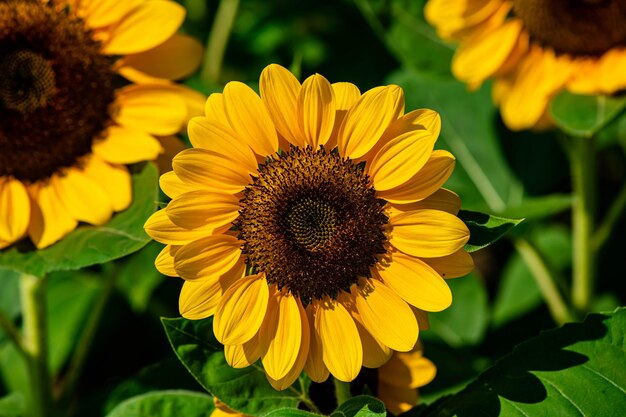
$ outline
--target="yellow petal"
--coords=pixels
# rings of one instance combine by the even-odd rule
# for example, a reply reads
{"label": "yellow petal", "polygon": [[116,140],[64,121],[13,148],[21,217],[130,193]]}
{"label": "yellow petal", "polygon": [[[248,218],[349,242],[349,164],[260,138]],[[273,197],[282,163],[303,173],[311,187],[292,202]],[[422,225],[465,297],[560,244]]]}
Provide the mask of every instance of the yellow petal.
{"label": "yellow petal", "polygon": [[66,208],[71,216],[77,220],[86,222],[95,225],[101,225],[107,222],[113,213],[113,209],[111,200],[101,186],[95,181],[89,178],[84,172],[77,169],[69,169],[63,177],[57,176],[53,177],[51,181],[56,191],[58,197]]}
{"label": "yellow petal", "polygon": [[390,217],[390,223],[393,229],[391,233],[390,242],[394,247],[409,255],[421,257],[439,257],[449,255],[462,248],[469,239],[469,231],[466,225],[457,217],[448,213],[437,210],[417,210],[409,212],[403,212]]}
{"label": "yellow petal", "polygon": [[299,354],[302,332],[302,324],[296,299],[290,294],[282,294],[275,292],[270,294],[265,320],[259,332],[259,340],[263,347],[262,360],[266,374],[272,379],[278,380],[284,377],[294,365]]}
{"label": "yellow petal", "polygon": [[156,241],[166,244],[183,245],[195,240],[206,236],[211,233],[212,229],[207,227],[202,228],[190,229],[183,228],[173,223],[167,215],[165,210],[160,210],[152,214],[143,226],[147,234]]}
{"label": "yellow petal", "polygon": [[323,301],[312,301],[316,308],[314,325],[316,333],[321,340],[323,361],[333,376],[342,381],[348,382],[356,378],[360,370],[363,358],[362,346],[356,326],[353,319],[343,305],[334,300],[328,298]]}
{"label": "yellow petal", "polygon": [[217,152],[193,148],[195,149],[187,149],[181,152],[173,159],[172,163],[173,169],[176,174],[184,183],[191,184],[198,188],[219,190],[225,193],[234,194],[241,192],[251,181],[251,178],[247,171],[227,156]]}
{"label": "yellow petal", "polygon": [[404,115],[391,123],[385,132],[383,140],[388,141],[396,137],[409,132],[414,131],[427,130],[435,139],[439,136],[441,128],[441,119],[439,114],[435,111],[428,109],[416,109]]}
{"label": "yellow petal", "polygon": [[308,374],[312,381],[319,383],[326,381],[330,373],[323,360],[323,347],[321,339],[315,328],[315,309],[313,305],[309,304],[306,309],[310,332],[310,341],[309,352],[304,367],[306,373]]}
{"label": "yellow petal", "polygon": [[132,180],[127,168],[123,165],[107,163],[102,160],[98,156],[94,155],[87,162],[85,168],[85,174],[92,180],[100,185],[107,195],[112,205],[114,211],[120,211],[128,208],[132,201]]}
{"label": "yellow petal", "polygon": [[149,160],[154,160],[164,150],[159,142],[152,136],[144,131],[139,129],[120,126],[112,126],[108,128],[105,139],[101,141],[97,141],[93,146],[94,153],[103,159],[114,164],[129,164]]}
{"label": "yellow petal", "polygon": [[213,325],[214,335],[224,345],[243,344],[252,338],[258,331],[264,319],[268,303],[268,286],[264,273],[243,278],[234,283],[224,294],[216,310]]}
{"label": "yellow petal", "polygon": [[429,131],[425,130],[415,130],[403,134],[387,142],[374,157],[368,170],[368,173],[372,179],[374,186],[377,191],[389,190],[401,186],[412,178],[426,164],[430,157],[436,140],[435,136],[431,135]]}
{"label": "yellow petal", "polygon": [[231,132],[230,135],[236,135],[232,130],[229,125],[228,119],[226,115],[224,101],[224,95],[221,93],[212,93],[207,99],[204,108],[205,115],[209,122],[216,122],[220,125],[228,126]]}
{"label": "yellow petal", "polygon": [[256,362],[261,356],[261,345],[258,340],[258,333],[254,337],[245,343],[240,345],[228,345],[224,346],[224,354],[227,362],[231,367],[239,369],[250,366]]}
{"label": "yellow petal", "polygon": [[327,79],[317,73],[307,78],[304,82],[300,91],[298,102],[298,120],[301,129],[304,135],[306,145],[310,145],[315,149],[327,143],[331,135],[334,126],[335,118],[335,110],[333,89]]}
{"label": "yellow petal", "polygon": [[155,260],[155,267],[161,274],[173,277],[179,276],[178,275],[174,268],[174,256],[176,252],[181,246],[166,245],[161,251]]}
{"label": "yellow petal", "polygon": [[124,55],[148,50],[164,42],[172,36],[182,24],[185,16],[185,9],[175,2],[162,0],[154,0],[144,2],[130,11],[118,24],[111,29],[110,37],[103,49],[106,55]]}
{"label": "yellow petal", "polygon": [[217,229],[229,224],[237,218],[240,207],[238,198],[229,194],[211,191],[198,190],[183,194],[171,201],[166,208],[166,213],[172,222],[182,227],[192,229],[198,227],[206,226]]}
{"label": "yellow petal", "polygon": [[31,203],[25,186],[18,180],[8,177],[0,178],[0,240],[7,242],[14,242],[22,238],[26,233],[30,219]]}
{"label": "yellow petal", "polygon": [[175,268],[180,277],[186,280],[193,280],[205,278],[213,276],[220,276],[226,273],[234,267],[238,262],[241,255],[241,246],[243,242],[232,236],[223,234],[217,234],[198,239],[188,243],[178,250],[175,256]]}
{"label": "yellow petal", "polygon": [[300,319],[300,324],[302,331],[302,338],[300,344],[298,356],[294,364],[284,377],[278,379],[274,379],[267,375],[270,384],[277,390],[283,390],[292,385],[301,373],[307,359],[309,355],[310,335],[309,323],[307,318],[307,314],[304,309],[299,299],[296,299],[298,307]]}
{"label": "yellow petal", "polygon": [[31,205],[31,218],[28,231],[30,237],[39,250],[54,243],[75,229],[78,223],[76,219],[71,215],[59,199],[53,184],[49,184],[31,188],[34,202]]}
{"label": "yellow petal", "polygon": [[456,53],[452,63],[452,71],[456,78],[472,85],[477,86],[492,75],[504,64],[516,45],[521,32],[523,28],[523,22],[519,19],[511,19],[498,28],[473,38],[463,43]]}
{"label": "yellow petal", "polygon": [[431,361],[423,357],[421,351],[415,351],[411,352],[401,352],[395,353],[391,359],[379,371],[379,380],[394,387],[403,388],[416,388],[424,386],[433,380],[436,374],[436,368]]}
{"label": "yellow petal", "polygon": [[245,262],[239,261],[234,267],[221,276],[212,276],[205,279],[194,281],[185,281],[179,296],[179,310],[181,315],[186,318],[192,320],[202,319],[213,315],[225,291],[238,280],[244,277],[245,273]]}
{"label": "yellow petal", "polygon": [[377,389],[377,397],[384,402],[386,409],[396,415],[403,413],[413,408],[418,403],[418,393],[416,389],[408,388],[404,387],[400,388],[384,383],[379,383]]}
{"label": "yellow petal", "polygon": [[122,65],[131,67],[153,77],[172,80],[181,79],[193,73],[200,65],[202,59],[203,49],[202,45],[195,39],[191,37],[179,34],[175,34],[164,42],[149,50],[135,54],[128,55],[123,58]]}
{"label": "yellow petal", "polygon": [[172,199],[180,195],[188,192],[197,190],[198,187],[194,186],[193,184],[185,183],[178,177],[174,171],[170,171],[165,173],[160,177],[159,181],[160,187],[165,194]]}
{"label": "yellow petal", "polygon": [[[122,126],[137,129],[151,134],[164,136],[175,134],[180,131],[187,119],[187,109],[186,104],[180,94],[164,86],[154,85],[138,85],[134,84],[123,88],[118,93],[117,101],[120,107],[119,113],[114,116],[115,121]],[[155,2],[159,0],[153,0],[147,3]]]}
{"label": "yellow petal", "polygon": [[335,107],[336,111],[334,127],[330,138],[326,145],[327,149],[334,149],[337,145],[337,135],[340,127],[349,109],[358,101],[361,96],[360,90],[354,84],[346,82],[332,83],[335,99]]}
{"label": "yellow petal", "polygon": [[430,326],[428,315],[426,311],[419,309],[413,306],[411,306],[411,310],[412,310],[415,316],[418,323],[418,326],[421,331],[427,330],[431,327]]}
{"label": "yellow petal", "polygon": [[420,309],[427,311],[440,311],[450,306],[452,299],[452,295],[448,286],[438,273],[420,259],[406,255],[400,252],[395,252],[390,263],[386,267],[382,267],[377,271],[375,271],[374,276],[378,274],[389,288],[390,288],[408,303]]}
{"label": "yellow petal", "polygon": [[122,2],[115,0],[81,0],[78,5],[78,14],[84,18],[87,25],[92,28],[101,28],[118,22],[131,10],[141,3],[141,0],[129,0]]}
{"label": "yellow petal", "polygon": [[278,147],[278,139],[275,128],[266,108],[261,99],[251,88],[240,82],[230,82],[225,86],[223,95],[225,112],[230,125],[233,130],[240,137],[250,146],[255,153],[262,156],[274,155]]}
{"label": "yellow petal", "polygon": [[394,188],[376,193],[379,197],[393,203],[400,204],[407,204],[427,198],[438,190],[447,180],[453,172],[455,164],[455,157],[447,151],[441,150],[434,150],[425,165],[412,177],[404,183]]}
{"label": "yellow petal", "polygon": [[355,105],[349,109],[338,132],[338,149],[341,156],[357,159],[367,154],[381,137],[391,122],[397,119],[404,112],[404,94],[400,87],[392,85],[384,87],[377,87],[368,91],[362,95]]}
{"label": "yellow petal", "polygon": [[188,132],[190,140],[194,147],[200,148],[221,154],[233,161],[243,168],[250,174],[256,173],[257,169],[257,161],[255,155],[247,144],[237,136],[233,130],[227,125],[213,118],[196,117],[190,120],[188,127]]}
{"label": "yellow petal", "polygon": [[276,64],[271,64],[264,69],[261,74],[259,87],[262,99],[265,104],[277,130],[284,138],[292,144],[303,148],[305,144],[302,130],[298,124],[298,97],[301,86],[295,76],[285,68]]}
{"label": "yellow petal", "polygon": [[351,289],[356,308],[364,326],[372,336],[393,350],[402,351],[410,351],[416,344],[419,331],[415,317],[410,308],[395,292],[380,281],[375,279],[361,279],[358,285],[354,285]]}
{"label": "yellow petal", "polygon": [[369,368],[375,369],[378,368],[387,362],[391,356],[393,352],[389,347],[372,336],[362,323],[362,319],[355,317],[355,322],[363,348],[363,366]]}
{"label": "yellow petal", "polygon": [[457,194],[447,189],[441,188],[428,197],[422,200],[406,204],[391,204],[388,206],[391,211],[396,213],[401,212],[425,209],[440,210],[457,216],[461,206],[461,200]]}
{"label": "yellow petal", "polygon": [[444,278],[453,278],[465,276],[473,270],[474,266],[473,260],[470,254],[462,248],[456,252],[447,256],[435,258],[425,258],[424,261],[428,264]]}

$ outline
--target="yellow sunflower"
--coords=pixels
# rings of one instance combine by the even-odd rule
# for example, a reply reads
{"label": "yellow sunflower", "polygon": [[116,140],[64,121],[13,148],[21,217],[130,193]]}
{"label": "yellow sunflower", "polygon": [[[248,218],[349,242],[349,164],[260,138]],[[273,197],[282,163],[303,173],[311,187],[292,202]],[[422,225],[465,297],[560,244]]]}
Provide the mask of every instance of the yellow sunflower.
{"label": "yellow sunflower", "polygon": [[417,388],[424,386],[432,381],[436,374],[436,367],[431,361],[423,356],[423,349],[419,342],[415,349],[409,352],[395,352],[389,361],[378,369],[378,376],[377,397],[382,400],[388,410],[394,414],[400,414],[409,410],[418,404],[419,398],[419,394]]}
{"label": "yellow sunflower", "polygon": [[496,79],[493,90],[494,101],[500,106],[503,119],[510,128],[515,130],[546,127],[551,123],[547,110],[550,100],[561,90],[582,94],[611,94],[626,87],[626,2],[619,0],[594,1],[588,0],[429,0],[425,8],[425,15],[428,21],[435,26],[441,38],[461,42],[451,65],[454,76],[475,88],[488,78]]}
{"label": "yellow sunflower", "polygon": [[130,176],[125,164],[155,159],[163,149],[158,138],[175,134],[184,126],[190,115],[197,114],[197,102],[204,103],[204,97],[169,81],[194,72],[201,58],[201,46],[191,38],[176,34],[185,16],[184,8],[172,1],[154,0],[136,0],[120,2],[112,0],[23,1],[9,0],[0,3],[0,199],[0,249],[28,236],[39,249],[49,246],[76,228],[79,221],[97,225],[105,223],[114,212],[126,209],[132,200]]}
{"label": "yellow sunflower", "polygon": [[231,409],[222,402],[216,397],[214,397],[215,408],[210,417],[250,417],[250,416],[237,412]]}
{"label": "yellow sunflower", "polygon": [[462,276],[474,267],[470,256],[462,249],[470,236],[466,225],[456,217],[461,202],[457,195],[441,187],[453,170],[455,159],[448,151],[432,150],[440,130],[439,114],[422,108],[405,114],[403,90],[395,85],[374,88],[362,94],[350,83],[331,84],[318,73],[301,83],[283,67],[271,64],[260,75],[261,97],[242,82],[230,82],[221,94],[212,94],[206,102],[206,116],[192,119],[187,130],[194,148],[182,151],[173,159],[173,171],[161,176],[161,188],[173,200],[146,222],[145,229],[154,239],[167,245],[156,260],[156,267],[165,274],[185,279],[180,296],[180,313],[189,320],[214,316],[213,327],[217,339],[225,345],[226,360],[234,367],[246,367],[261,358],[268,379],[277,390],[287,388],[304,369],[314,381],[323,382],[330,374],[343,381],[354,380],[362,366],[377,368],[388,360],[393,351],[410,351],[415,345],[424,311],[440,311],[451,305],[451,292],[442,277]]}

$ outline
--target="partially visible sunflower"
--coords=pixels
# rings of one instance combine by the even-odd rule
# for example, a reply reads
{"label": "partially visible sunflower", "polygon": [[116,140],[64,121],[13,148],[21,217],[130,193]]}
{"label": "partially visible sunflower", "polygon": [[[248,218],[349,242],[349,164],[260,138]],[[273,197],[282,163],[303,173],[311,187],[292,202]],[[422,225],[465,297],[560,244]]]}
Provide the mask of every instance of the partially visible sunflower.
{"label": "partially visible sunflower", "polygon": [[582,94],[610,94],[626,88],[626,4],[623,0],[429,0],[425,8],[425,15],[428,21],[435,26],[441,38],[461,42],[452,62],[453,75],[476,89],[485,79],[494,78],[493,99],[500,107],[504,122],[512,129],[542,128],[552,124],[547,109],[550,101],[561,90]]}
{"label": "partially visible sunflower", "polygon": [[331,84],[318,73],[301,83],[282,66],[269,65],[260,76],[261,97],[242,82],[227,83],[223,94],[212,94],[206,102],[206,117],[192,118],[188,131],[194,149],[184,150],[173,159],[173,171],[161,176],[161,187],[173,200],[145,223],[145,230],[156,240],[167,245],[156,260],[156,267],[165,274],[185,279],[180,296],[180,313],[189,320],[214,316],[213,327],[217,339],[225,345],[225,358],[233,367],[247,367],[261,358],[269,381],[277,389],[286,389],[304,369],[314,381],[322,382],[332,373],[340,381],[354,380],[362,366],[377,368],[389,359],[393,351],[410,351],[415,346],[424,312],[447,309],[453,298],[443,277],[463,276],[473,268],[472,258],[462,249],[470,236],[466,225],[456,217],[461,201],[455,193],[441,188],[451,173],[456,159],[447,151],[433,149],[440,130],[440,118],[434,111],[423,109],[404,114],[404,92],[396,85],[375,88],[362,94],[352,83]]}
{"label": "partially visible sunflower", "polygon": [[154,0],[134,0],[128,1],[98,0],[32,1],[9,0],[0,2],[0,160],[0,249],[28,236],[39,249],[49,246],[76,228],[80,221],[96,225],[104,224],[115,211],[124,210],[131,202],[131,179],[125,164],[155,159],[163,149],[158,139],[177,133],[204,100],[202,96],[171,81],[188,75],[195,70],[201,59],[201,46],[193,39],[176,33],[186,15],[184,9],[174,1]]}
{"label": "partially visible sunflower", "polygon": [[210,417],[250,417],[250,416],[240,413],[231,409],[222,402],[216,397],[214,397],[215,408]]}
{"label": "partially visible sunflower", "polygon": [[431,361],[423,356],[423,350],[421,344],[419,343],[411,352],[395,352],[388,362],[378,369],[378,376],[377,397],[384,402],[386,408],[394,414],[400,414],[409,410],[418,404],[419,398],[419,394],[417,388],[424,386],[432,381],[436,374],[436,367]]}

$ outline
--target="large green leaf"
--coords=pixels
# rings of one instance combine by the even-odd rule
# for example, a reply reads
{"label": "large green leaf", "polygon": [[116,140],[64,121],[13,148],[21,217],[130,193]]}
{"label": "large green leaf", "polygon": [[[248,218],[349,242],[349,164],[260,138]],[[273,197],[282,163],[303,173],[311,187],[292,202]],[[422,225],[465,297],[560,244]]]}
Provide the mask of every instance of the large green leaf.
{"label": "large green leaf", "polygon": [[364,395],[359,395],[361,396],[354,397],[343,403],[331,414],[331,417],[385,417],[387,414],[384,404],[379,400],[373,397]]}
{"label": "large green leaf", "polygon": [[626,97],[595,96],[577,95],[565,91],[561,93],[553,99],[550,105],[550,112],[556,124],[564,131],[571,135],[589,138],[593,136],[600,130],[610,122],[621,112],[626,108]]}
{"label": "large green leaf", "polygon": [[290,408],[279,408],[281,409],[276,409],[269,412],[263,415],[263,417],[318,417],[322,415],[314,413],[298,409]]}
{"label": "large green leaf", "polygon": [[569,323],[558,329],[545,332],[534,338],[517,346],[512,353],[500,360],[461,392],[437,402],[421,413],[422,417],[475,416],[480,409],[480,415],[485,417],[554,416],[579,416],[614,417],[626,410],[626,374],[623,369],[626,345],[626,309],[622,308],[612,313],[592,314],[582,323]]}
{"label": "large green leaf", "polygon": [[517,225],[523,221],[523,219],[510,219],[471,211],[461,210],[459,213],[459,218],[464,221],[470,231],[470,239],[464,248],[469,252],[473,252],[489,245],[495,242]]}
{"label": "large green leaf", "polygon": [[173,390],[171,391],[157,391],[134,397],[123,402],[110,412],[106,417],[210,417],[214,409],[214,405],[213,398],[205,394],[195,392],[180,390]]}
{"label": "large green leaf", "polygon": [[212,330],[213,317],[201,320],[188,320],[183,318],[161,319],[171,345],[180,360],[194,377],[208,392],[217,397],[231,408],[246,414],[256,416],[261,415],[278,408],[296,408],[301,399],[307,396],[309,382],[307,378],[301,377],[295,384],[283,391],[275,391],[267,380],[262,366],[258,363],[243,369],[236,369],[229,366],[224,357],[222,345],[216,340]]}
{"label": "large green leaf", "polygon": [[148,266],[153,265],[157,256],[162,249],[163,245],[153,241],[141,250],[129,257],[121,260],[120,271],[117,277],[116,284],[120,293],[127,298],[132,309],[137,312],[143,312],[147,308],[153,292],[163,280],[163,276],[156,268]]}
{"label": "large green leaf", "polygon": [[109,261],[126,255],[136,251],[151,241],[143,229],[143,224],[156,207],[157,199],[157,169],[153,164],[149,163],[143,166],[141,170],[133,175],[133,190],[134,196],[132,205],[124,211],[116,215],[105,225],[98,227],[83,225],[57,243],[45,249],[37,250],[30,244],[23,243],[11,247],[0,252],[0,267],[38,276],[42,276],[50,272],[60,270],[72,270]]}
{"label": "large green leaf", "polygon": [[25,405],[24,399],[22,395],[18,393],[13,393],[0,399],[0,417],[20,417],[24,415]]}

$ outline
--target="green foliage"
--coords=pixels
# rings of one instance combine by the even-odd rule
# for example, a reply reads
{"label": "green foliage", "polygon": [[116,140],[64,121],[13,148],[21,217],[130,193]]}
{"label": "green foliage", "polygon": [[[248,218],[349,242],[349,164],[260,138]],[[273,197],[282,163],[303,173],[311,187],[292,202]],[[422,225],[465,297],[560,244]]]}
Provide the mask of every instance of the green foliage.
{"label": "green foliage", "polygon": [[596,96],[577,95],[564,91],[555,97],[550,104],[550,112],[557,126],[570,135],[591,138],[610,122],[626,108],[626,97]]}
{"label": "green foliage", "polygon": [[18,393],[13,393],[0,399],[0,417],[22,417],[24,414],[25,406],[24,399],[22,395]]}
{"label": "green foliage", "polygon": [[535,338],[521,344],[509,355],[503,358],[462,391],[435,403],[421,413],[421,417],[456,416],[474,416],[478,408],[483,416],[556,415],[585,415],[601,417],[614,417],[616,410],[626,410],[626,375],[623,371],[624,351],[626,347],[626,309],[619,309],[612,313],[592,314],[582,323],[569,323],[558,329],[545,332]]}
{"label": "green foliage", "polygon": [[213,398],[205,394],[194,392],[179,390],[173,390],[171,391],[158,391],[145,394],[126,400],[109,413],[106,417],[176,417],[180,416],[189,417],[209,417],[214,409]]}
{"label": "green foliage", "polygon": [[157,195],[157,169],[153,164],[149,163],[143,166],[141,170],[133,175],[133,190],[134,196],[132,205],[124,211],[116,215],[105,225],[98,227],[83,225],[60,241],[53,245],[42,250],[35,250],[32,246],[25,249],[18,244],[0,252],[0,268],[6,268],[37,276],[42,276],[50,272],[60,270],[72,270],[106,262],[116,259],[136,251],[146,245],[150,240],[143,230],[143,225],[149,216],[156,209]]}
{"label": "green foliage", "polygon": [[163,245],[153,241],[141,250],[126,259],[120,261],[119,269],[120,271],[116,280],[116,284],[121,294],[127,297],[129,304],[134,311],[141,312],[145,311],[147,307],[153,292],[163,280],[163,277],[153,265],[156,258],[162,249]]}
{"label": "green foliage", "polygon": [[385,417],[387,414],[383,403],[375,398],[370,396],[362,395],[360,396],[354,397],[341,404],[331,415],[331,417]]}
{"label": "green foliage", "polygon": [[213,321],[212,317],[207,319],[191,321],[183,318],[173,319],[163,318],[162,322],[171,345],[180,360],[194,377],[208,392],[217,397],[231,408],[240,412],[254,416],[261,415],[277,408],[296,408],[301,399],[307,395],[309,380],[302,376],[295,384],[283,391],[275,391],[267,380],[262,367],[260,363],[241,369],[231,368],[226,362],[223,352],[223,347],[216,339],[212,332]]}
{"label": "green foliage", "polygon": [[483,248],[495,242],[514,227],[523,221],[523,219],[509,219],[482,213],[461,210],[458,217],[463,220],[470,230],[470,239],[464,248],[470,253]]}

